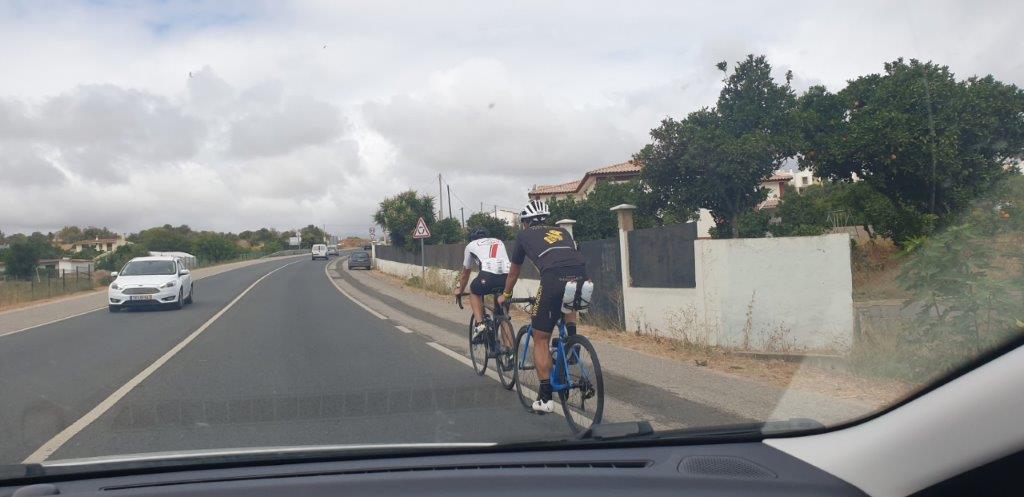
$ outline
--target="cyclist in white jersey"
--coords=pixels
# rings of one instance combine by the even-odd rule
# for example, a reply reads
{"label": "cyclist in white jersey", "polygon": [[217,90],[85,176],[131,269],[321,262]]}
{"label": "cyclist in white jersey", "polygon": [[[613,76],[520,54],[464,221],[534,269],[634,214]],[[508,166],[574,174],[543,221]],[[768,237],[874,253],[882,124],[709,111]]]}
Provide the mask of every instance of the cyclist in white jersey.
{"label": "cyclist in white jersey", "polygon": [[490,237],[486,229],[476,229],[470,235],[470,240],[464,251],[463,269],[460,282],[453,294],[458,295],[464,292],[473,268],[474,259],[479,262],[480,272],[470,285],[470,300],[475,319],[477,333],[487,328],[484,321],[483,296],[500,293],[504,288],[511,265],[504,243],[500,240]]}

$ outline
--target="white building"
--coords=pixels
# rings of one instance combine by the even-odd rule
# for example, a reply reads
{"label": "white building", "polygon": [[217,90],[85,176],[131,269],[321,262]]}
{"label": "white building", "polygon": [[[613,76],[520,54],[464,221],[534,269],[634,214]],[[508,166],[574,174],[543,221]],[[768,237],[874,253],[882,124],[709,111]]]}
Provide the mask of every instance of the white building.
{"label": "white building", "polygon": [[508,226],[516,226],[519,221],[519,215],[517,212],[499,208],[495,211],[487,213],[492,217],[494,217],[505,222]]}
{"label": "white building", "polygon": [[815,176],[811,170],[807,169],[803,169],[792,173],[792,179],[789,184],[798,192],[809,186],[821,184],[821,179]]}
{"label": "white building", "polygon": [[94,269],[94,264],[92,260],[86,259],[73,259],[66,257],[59,259],[56,266],[58,275],[65,274],[71,275],[77,273],[82,274],[91,273]]}

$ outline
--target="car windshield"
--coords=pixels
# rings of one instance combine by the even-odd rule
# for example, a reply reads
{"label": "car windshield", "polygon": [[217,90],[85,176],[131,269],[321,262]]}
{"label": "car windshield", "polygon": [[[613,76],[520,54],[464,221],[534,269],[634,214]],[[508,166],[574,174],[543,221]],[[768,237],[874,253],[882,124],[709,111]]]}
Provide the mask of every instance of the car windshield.
{"label": "car windshield", "polygon": [[314,447],[337,452],[369,446],[392,452],[521,444],[552,450],[578,441],[594,426],[646,421],[660,437],[682,442],[693,433],[770,423],[772,435],[844,427],[893,408],[1024,338],[1024,68],[1019,53],[1024,2],[611,2],[602,0],[557,2],[233,2],[193,1],[0,2],[0,387],[0,464],[41,472],[61,461],[145,454],[196,455],[201,465],[255,452],[286,460]]}
{"label": "car windshield", "polygon": [[137,260],[128,263],[119,274],[125,276],[150,275],[172,275],[176,274],[176,267],[175,263],[170,261],[150,260]]}

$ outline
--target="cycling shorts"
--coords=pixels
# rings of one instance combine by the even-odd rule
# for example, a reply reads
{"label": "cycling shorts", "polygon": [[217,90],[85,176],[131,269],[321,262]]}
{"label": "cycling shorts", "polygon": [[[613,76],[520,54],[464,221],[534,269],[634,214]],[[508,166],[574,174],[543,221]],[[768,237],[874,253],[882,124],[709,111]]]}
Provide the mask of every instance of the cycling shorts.
{"label": "cycling shorts", "polygon": [[477,277],[473,279],[470,285],[470,293],[481,296],[500,293],[504,290],[507,274],[497,274],[486,272],[480,272]]}
{"label": "cycling shorts", "polygon": [[566,283],[573,281],[583,281],[587,280],[585,266],[571,266],[551,268],[541,274],[540,286],[536,297],[536,301],[531,314],[531,324],[534,330],[547,333],[552,332],[562,315],[562,306]]}

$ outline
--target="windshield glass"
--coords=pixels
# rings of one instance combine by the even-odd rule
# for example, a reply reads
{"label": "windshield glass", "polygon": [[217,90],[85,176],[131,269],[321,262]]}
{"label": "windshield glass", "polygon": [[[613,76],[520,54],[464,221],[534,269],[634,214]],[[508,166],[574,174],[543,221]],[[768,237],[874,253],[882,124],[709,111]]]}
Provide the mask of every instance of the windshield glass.
{"label": "windshield glass", "polygon": [[130,261],[119,274],[124,276],[147,275],[172,275],[176,274],[176,266],[174,262],[168,261]]}
{"label": "windshield glass", "polygon": [[[774,422],[772,433],[838,427],[886,410],[1024,335],[1024,67],[1017,52],[1024,2],[605,2],[32,2],[0,3],[0,418],[0,466],[133,454],[287,447],[424,444],[565,443],[594,425],[647,420],[660,436],[686,437],[682,431]],[[110,276],[175,275],[175,263],[150,258],[172,258],[189,273],[152,286]]]}

